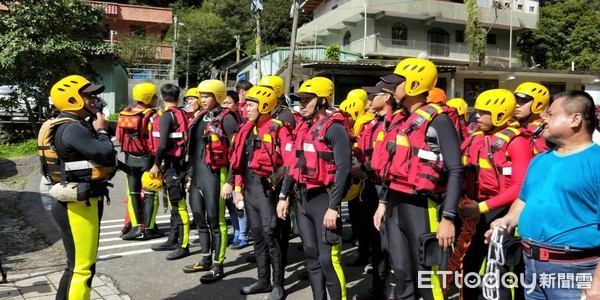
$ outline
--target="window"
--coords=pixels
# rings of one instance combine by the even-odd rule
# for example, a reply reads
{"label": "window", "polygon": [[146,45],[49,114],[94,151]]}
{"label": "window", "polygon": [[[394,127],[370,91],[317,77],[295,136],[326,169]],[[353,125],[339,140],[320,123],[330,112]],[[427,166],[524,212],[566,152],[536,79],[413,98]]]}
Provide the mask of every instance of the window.
{"label": "window", "polygon": [[535,7],[534,6],[530,6],[529,8],[529,12],[535,12]]}
{"label": "window", "polygon": [[395,45],[406,45],[407,37],[407,28],[404,24],[400,23],[395,23],[392,28],[392,44]]}
{"label": "window", "polygon": [[550,95],[554,95],[558,93],[566,90],[566,84],[561,82],[541,82],[539,83],[546,87],[547,87],[550,93]]}
{"label": "window", "polygon": [[343,40],[343,44],[341,45],[345,46],[349,45],[351,40],[351,33],[348,31],[347,31],[344,36]]}
{"label": "window", "polygon": [[449,43],[450,37],[449,33],[445,30],[436,26],[428,31],[428,51],[430,55],[435,56],[445,56],[445,57],[449,56]]}
{"label": "window", "polygon": [[462,30],[456,30],[455,35],[455,42],[458,43],[464,43],[464,31]]}
{"label": "window", "polygon": [[518,10],[523,10],[523,5],[521,4],[518,5]]}
{"label": "window", "polygon": [[506,2],[504,5],[505,8],[510,8],[510,2]]}
{"label": "window", "polygon": [[141,36],[145,36],[145,27],[141,26],[140,26],[133,25],[129,26],[129,34],[132,35]]}
{"label": "window", "polygon": [[486,38],[486,43],[489,45],[496,45],[496,34],[488,34]]}

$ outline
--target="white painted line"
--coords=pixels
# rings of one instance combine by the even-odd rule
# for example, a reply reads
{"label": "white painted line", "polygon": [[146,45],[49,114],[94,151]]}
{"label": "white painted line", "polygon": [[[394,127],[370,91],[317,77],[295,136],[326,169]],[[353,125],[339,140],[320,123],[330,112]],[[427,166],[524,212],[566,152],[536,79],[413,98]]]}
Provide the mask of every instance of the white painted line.
{"label": "white painted line", "polygon": [[135,242],[131,242],[120,244],[108,246],[99,247],[98,250],[99,251],[111,250],[114,249],[131,247],[149,245],[164,242],[167,240],[167,236],[163,238],[156,239],[145,241]]}
{"label": "white painted line", "polygon": [[[124,218],[122,219],[117,219],[103,220],[102,219],[101,224],[116,223],[122,223],[124,222]],[[157,214],[156,219],[170,218],[170,215],[158,215]],[[190,215],[191,217],[191,212]]]}
{"label": "white painted line", "polygon": [[137,250],[125,252],[116,253],[112,254],[102,255],[98,257],[97,261],[101,261],[110,259],[114,258],[118,258],[126,256],[134,255],[139,254],[154,252],[153,250],[149,249],[145,249],[141,250]]}

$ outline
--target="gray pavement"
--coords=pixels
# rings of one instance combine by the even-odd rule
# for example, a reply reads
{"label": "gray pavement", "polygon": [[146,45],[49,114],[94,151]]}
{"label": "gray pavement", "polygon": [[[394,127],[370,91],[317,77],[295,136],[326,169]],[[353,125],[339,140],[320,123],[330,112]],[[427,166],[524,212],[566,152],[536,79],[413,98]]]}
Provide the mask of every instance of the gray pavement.
{"label": "gray pavement", "polygon": [[[176,261],[168,261],[164,258],[168,252],[155,252],[150,249],[150,245],[164,241],[167,237],[146,241],[122,241],[119,236],[126,209],[125,198],[125,178],[123,173],[119,172],[112,181],[116,187],[110,191],[112,202],[110,206],[105,205],[101,226],[101,231],[96,275],[93,281],[92,299],[266,299],[267,294],[241,296],[238,291],[242,287],[256,281],[256,264],[246,262],[246,257],[252,253],[252,246],[238,250],[228,249],[224,266],[225,279],[209,285],[199,283],[200,273],[184,274],[181,269],[184,265],[193,263],[199,260],[199,246],[190,247],[192,255]],[[0,299],[54,299],[61,272],[14,274],[8,273],[8,283],[0,284]],[[54,247],[63,248],[57,228],[48,212],[51,199],[42,195],[47,186],[36,171],[30,175],[24,196],[32,198],[22,202],[28,208],[24,211],[31,224],[35,224]],[[289,295],[287,299],[312,299],[312,294],[308,280],[300,280],[299,276],[304,270],[304,254],[299,249],[302,241],[297,237],[290,241],[289,252],[289,265],[286,269],[286,289]],[[353,295],[367,290],[370,285],[370,276],[365,273],[362,267],[344,268],[349,299]],[[161,203],[157,220],[160,230],[166,233],[168,229],[168,212],[163,212]],[[342,253],[342,262],[354,259],[357,252],[346,243]],[[197,237],[195,229],[190,231],[190,241]],[[349,234],[349,224],[345,224],[345,234]]]}

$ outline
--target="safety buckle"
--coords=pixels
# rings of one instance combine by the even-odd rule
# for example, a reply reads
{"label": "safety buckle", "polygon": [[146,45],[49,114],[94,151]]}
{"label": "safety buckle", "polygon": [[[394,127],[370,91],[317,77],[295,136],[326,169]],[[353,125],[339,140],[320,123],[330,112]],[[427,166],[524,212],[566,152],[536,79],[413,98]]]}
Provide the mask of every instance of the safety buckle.
{"label": "safety buckle", "polygon": [[549,260],[550,252],[548,249],[540,248],[539,249],[539,256],[538,260],[541,261],[547,261]]}

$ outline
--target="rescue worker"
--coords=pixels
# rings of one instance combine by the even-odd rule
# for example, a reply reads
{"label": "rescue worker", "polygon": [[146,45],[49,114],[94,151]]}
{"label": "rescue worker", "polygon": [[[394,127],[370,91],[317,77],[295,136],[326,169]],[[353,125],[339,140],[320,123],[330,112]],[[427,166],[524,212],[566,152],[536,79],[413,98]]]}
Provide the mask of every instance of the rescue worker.
{"label": "rescue worker", "polygon": [[238,106],[242,115],[243,119],[247,119],[247,110],[245,109],[246,101],[246,95],[248,91],[252,86],[253,88],[253,84],[247,80],[240,80],[236,83],[235,87],[235,91],[238,93],[239,103],[238,101]]}
{"label": "rescue worker", "polygon": [[[460,140],[456,131],[457,117],[455,110],[442,104],[427,104],[427,92],[435,86],[437,79],[437,70],[434,64],[427,60],[415,58],[406,58],[398,64],[393,74],[383,77],[382,80],[388,83],[398,84],[394,92],[397,105],[403,106],[409,115],[407,119],[386,134],[383,143],[375,144],[372,165],[378,160],[377,169],[382,179],[386,181],[374,219],[374,225],[378,228],[385,226],[393,278],[395,285],[389,293],[400,299],[422,298],[427,299],[437,299],[442,296],[441,286],[437,275],[423,275],[433,283],[430,289],[418,285],[419,271],[431,270],[436,266],[432,263],[428,263],[428,257],[420,257],[420,245],[430,245],[447,249],[453,244],[455,234],[454,219],[461,191],[462,169],[460,158]],[[445,191],[447,196],[443,202],[441,195]],[[438,220],[438,205],[440,210],[441,220]],[[385,215],[385,225],[381,224]],[[387,160],[381,163],[382,156]],[[422,243],[425,239],[429,243]]]}
{"label": "rescue worker", "polygon": [[427,103],[446,103],[447,98],[446,95],[445,91],[439,88],[435,87],[429,91],[428,94],[427,99]]}
{"label": "rescue worker", "polygon": [[[333,101],[334,87],[330,79],[319,77],[315,77],[304,82],[297,93],[291,94],[292,99],[300,101],[302,122],[297,128],[293,143],[288,143],[284,150],[284,158],[290,170],[284,181],[277,208],[279,218],[286,218],[288,206],[286,200],[295,182],[300,196],[297,200],[296,219],[306,258],[308,272],[314,299],[327,299],[326,291],[331,299],[346,299],[345,279],[341,263],[341,233],[340,204],[348,186],[352,154],[348,127],[340,113],[328,115],[326,111]],[[292,151],[296,151],[296,155],[289,155]]]}
{"label": "rescue worker", "polygon": [[[228,248],[235,250],[238,249],[242,249],[248,246],[248,231],[246,214],[244,208],[239,213],[234,205],[233,199],[235,194],[233,190],[233,185],[230,183],[226,183],[221,189],[221,195],[226,201],[226,206],[229,213],[231,224],[234,230],[234,236]],[[239,97],[238,93],[234,91],[228,90],[226,94],[227,96],[220,105],[224,108],[228,108],[238,112],[242,113],[238,107]],[[242,119],[242,123],[246,122]]]}
{"label": "rescue worker", "polygon": [[191,123],[200,110],[200,94],[198,91],[198,89],[194,87],[195,88],[189,88],[186,93],[185,98],[185,103],[186,105],[183,110],[186,114],[188,118],[188,124],[192,124]]}
{"label": "rescue worker", "polygon": [[182,157],[184,156],[187,139],[188,118],[183,110],[177,107],[180,93],[180,88],[172,84],[166,84],[161,87],[161,95],[164,105],[164,109],[160,110],[153,118],[151,127],[150,152],[156,156],[154,163],[150,171],[150,177],[154,179],[163,177],[165,192],[171,213],[170,219],[171,225],[168,239],[164,243],[151,246],[151,250],[158,251],[174,250],[165,256],[167,260],[176,260],[189,255],[189,216],[187,210],[184,187],[185,173],[185,168]]}
{"label": "rescue worker", "polygon": [[80,75],[70,75],[58,81],[51,89],[51,97],[54,105],[60,112],[57,118],[46,121],[41,127],[38,137],[38,148],[41,161],[41,173],[54,185],[49,192],[55,199],[52,205],[52,214],[62,233],[62,238],[67,256],[67,265],[59,284],[55,299],[90,299],[92,280],[95,274],[95,267],[99,241],[100,222],[103,211],[103,196],[108,196],[107,182],[113,175],[116,164],[116,154],[110,136],[106,130],[108,124],[101,112],[95,110],[96,96],[104,91],[104,85],[95,85]]}
{"label": "rescue worker", "polygon": [[459,123],[460,127],[458,131],[462,142],[467,139],[469,135],[468,131],[468,127],[466,122],[468,121],[468,105],[464,99],[460,98],[454,98],[447,101],[446,104],[451,107],[455,109],[459,117]]}
{"label": "rescue worker", "polygon": [[536,155],[549,149],[548,145],[542,134],[544,130],[545,124],[540,114],[546,110],[550,100],[550,92],[546,87],[540,84],[532,82],[526,82],[519,85],[515,90],[514,94],[516,98],[517,104],[514,116],[519,126],[526,129],[531,132],[531,139],[532,139],[534,155]]}
{"label": "rescue worker", "polygon": [[[508,208],[517,197],[526,174],[528,165],[533,156],[527,130],[509,127],[509,121],[515,110],[517,104],[513,93],[504,89],[493,89],[481,93],[477,98],[474,107],[477,111],[477,120],[480,129],[476,132],[463,143],[463,162],[465,166],[465,188],[466,198],[461,201],[458,208],[458,212],[465,224],[469,219],[478,218],[476,230],[472,235],[468,249],[462,261],[464,275],[470,272],[478,273],[488,252],[484,240],[484,233],[489,229],[492,222],[506,213]],[[464,299],[476,299],[481,293],[480,287],[472,288],[465,284],[462,289],[462,295]],[[510,290],[500,287],[501,299],[510,299]]]}
{"label": "rescue worker", "polygon": [[128,167],[126,180],[128,196],[128,215],[132,226],[131,230],[122,236],[122,240],[132,240],[143,236],[144,239],[158,238],[164,236],[158,232],[155,222],[158,205],[158,193],[145,188],[143,200],[141,194],[142,188],[141,175],[150,169],[156,159],[151,154],[148,148],[148,141],[149,137],[148,126],[151,118],[155,113],[154,109],[157,104],[157,87],[151,83],[139,83],[133,87],[132,92],[133,99],[138,105],[125,108],[119,115],[116,131],[116,139],[121,145],[121,151],[125,152],[125,163]]}
{"label": "rescue worker", "polygon": [[[258,85],[268,87],[274,91],[277,98],[277,105],[271,113],[271,117],[283,122],[284,126],[287,126],[289,131],[293,132],[300,117],[292,111],[289,107],[286,96],[284,92],[285,86],[283,79],[278,76],[265,76],[259,81]],[[292,218],[290,217],[284,219],[278,218],[280,238],[280,248],[284,269],[287,265],[287,257],[289,242],[292,230]]]}
{"label": "rescue worker", "polygon": [[[223,267],[228,238],[225,216],[225,198],[221,197],[221,188],[226,182],[233,183],[233,174],[228,175],[229,161],[228,154],[230,141],[241,123],[241,118],[237,112],[220,106],[226,95],[226,88],[223,82],[216,80],[205,80],[200,83],[198,87],[201,97],[202,111],[196,118],[189,128],[190,140],[188,150],[188,162],[192,162],[192,169],[187,171],[191,179],[191,186],[189,191],[191,208],[196,225],[198,229],[201,246],[201,258],[198,263],[184,266],[182,270],[186,273],[205,271],[199,280],[204,283],[211,283],[219,280],[224,276]],[[232,197],[230,193],[227,197]]]}
{"label": "rescue worker", "polygon": [[[244,206],[246,212],[250,229],[253,239],[258,271],[258,281],[248,286],[243,287],[239,292],[243,295],[271,292],[268,299],[285,299],[285,293],[283,285],[285,271],[280,248],[281,244],[276,209],[281,182],[285,174],[281,151],[291,139],[291,134],[285,125],[271,116],[271,112],[275,109],[278,103],[275,91],[267,87],[261,86],[255,86],[248,91],[246,104],[248,119],[248,123],[243,125],[233,139],[231,159],[231,168],[235,175],[235,203],[236,207]],[[271,286],[271,267],[273,282]]]}
{"label": "rescue worker", "polygon": [[[373,267],[371,286],[368,291],[354,295],[352,299],[361,300],[384,298],[386,288],[387,268],[388,263],[382,244],[382,235],[373,224],[373,216],[378,206],[378,194],[381,189],[381,180],[370,166],[373,152],[373,145],[379,131],[383,135],[387,127],[392,124],[397,124],[403,120],[405,116],[402,110],[394,111],[395,103],[393,94],[397,85],[380,82],[374,87],[364,87],[363,89],[373,96],[370,108],[375,112],[375,116],[358,135],[357,144],[355,151],[359,164],[352,167],[352,176],[361,178],[368,177],[364,182],[364,187],[359,199],[359,219],[357,223],[359,243],[358,251],[359,255],[357,259],[370,259]],[[349,202],[349,210],[353,203]]]}

